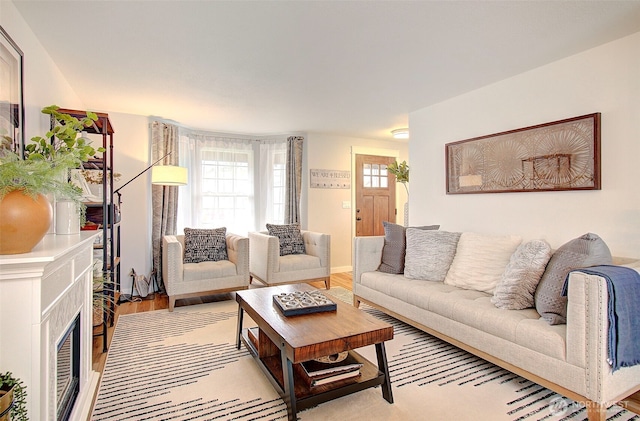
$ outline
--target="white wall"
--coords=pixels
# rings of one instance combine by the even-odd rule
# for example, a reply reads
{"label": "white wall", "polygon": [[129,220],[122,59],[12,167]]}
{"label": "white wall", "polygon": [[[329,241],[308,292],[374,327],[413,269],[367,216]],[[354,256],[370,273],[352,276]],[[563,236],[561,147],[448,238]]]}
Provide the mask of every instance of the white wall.
{"label": "white wall", "polygon": [[[120,191],[122,200],[121,213],[121,293],[130,294],[132,278],[128,275],[133,267],[138,275],[149,275],[152,268],[151,221],[151,172],[147,171],[129,184]],[[117,113],[109,113],[109,117],[114,128],[114,171],[121,174],[120,179],[113,184],[116,190],[148,167],[151,163],[149,118],[145,116]]]}
{"label": "white wall", "polygon": [[[411,140],[409,148],[412,164],[410,212],[412,224],[440,223],[445,230],[519,234],[526,238],[545,238],[556,248],[568,241],[587,232],[596,233],[604,239],[615,256],[640,257],[640,178],[640,33],[627,37],[426,108],[410,113]],[[450,195],[445,195],[445,172],[444,147],[446,143],[586,114],[602,112],[602,191],[588,191]],[[420,167],[415,162],[425,162]]]}
{"label": "white wall", "polygon": [[24,75],[23,83],[24,91],[25,121],[25,141],[35,136],[43,136],[49,129],[49,118],[41,113],[41,109],[49,105],[55,104],[65,108],[82,109],[83,105],[62,74],[35,36],[12,2],[6,1],[0,1],[0,24],[22,51],[24,56],[24,63],[23,67]]}
{"label": "white wall", "polygon": [[[353,225],[354,217],[353,208],[343,208],[343,202],[352,202],[352,189],[331,189],[309,188],[309,169],[352,170],[352,147],[361,150],[378,151],[383,150],[398,153],[400,161],[407,160],[408,146],[406,142],[390,141],[378,141],[367,139],[313,133],[309,133],[305,145],[305,172],[303,176],[303,226],[310,230],[322,232],[331,234],[331,264],[333,273],[351,270]],[[407,200],[403,187],[396,188],[398,207],[398,223],[402,223],[402,204]],[[352,173],[351,187],[356,188]]]}

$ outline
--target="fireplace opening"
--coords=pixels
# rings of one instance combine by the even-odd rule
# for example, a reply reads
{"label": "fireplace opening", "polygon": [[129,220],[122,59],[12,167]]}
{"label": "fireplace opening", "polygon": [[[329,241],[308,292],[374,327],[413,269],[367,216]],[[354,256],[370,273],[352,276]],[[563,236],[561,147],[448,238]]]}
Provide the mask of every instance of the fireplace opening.
{"label": "fireplace opening", "polygon": [[79,392],[80,378],[80,314],[78,314],[73,322],[60,341],[57,345],[56,362],[56,383],[57,421],[68,421]]}

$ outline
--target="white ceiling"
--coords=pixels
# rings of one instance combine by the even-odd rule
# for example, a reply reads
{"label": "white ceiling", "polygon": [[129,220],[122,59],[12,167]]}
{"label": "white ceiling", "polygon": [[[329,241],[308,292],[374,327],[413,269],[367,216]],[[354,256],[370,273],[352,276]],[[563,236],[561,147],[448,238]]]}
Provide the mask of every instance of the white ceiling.
{"label": "white ceiling", "polygon": [[158,116],[197,128],[231,132],[268,134],[295,131],[319,132],[375,139],[391,139],[390,130],[408,125],[408,113],[607,42],[640,31],[640,1],[192,1],[49,1],[14,0],[15,5],[87,107],[93,110]]}

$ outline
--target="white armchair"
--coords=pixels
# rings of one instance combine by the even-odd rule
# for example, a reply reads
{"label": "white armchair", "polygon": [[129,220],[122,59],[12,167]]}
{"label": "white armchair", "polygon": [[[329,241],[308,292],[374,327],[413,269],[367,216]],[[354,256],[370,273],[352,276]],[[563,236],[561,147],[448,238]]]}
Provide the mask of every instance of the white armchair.
{"label": "white armchair", "polygon": [[208,261],[197,263],[184,263],[184,235],[168,236],[163,236],[163,278],[169,300],[169,311],[173,311],[177,299],[224,293],[239,290],[248,289],[249,283],[249,239],[235,234],[226,234],[226,241],[228,260],[215,261]]}
{"label": "white armchair", "polygon": [[302,230],[301,232],[305,246],[306,254],[293,254],[280,256],[280,245],[278,237],[269,235],[265,232],[252,232],[248,233],[251,252],[250,257],[250,283],[254,278],[267,286],[316,281],[324,281],[326,289],[330,289],[330,235]]}

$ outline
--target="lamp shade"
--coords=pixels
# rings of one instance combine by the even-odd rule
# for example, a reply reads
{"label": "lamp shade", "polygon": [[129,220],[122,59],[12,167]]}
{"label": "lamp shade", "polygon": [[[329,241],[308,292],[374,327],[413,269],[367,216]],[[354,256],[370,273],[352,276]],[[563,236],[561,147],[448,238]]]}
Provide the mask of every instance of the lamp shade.
{"label": "lamp shade", "polygon": [[161,185],[177,186],[186,185],[188,176],[187,168],[183,167],[168,165],[157,165],[152,167],[152,184]]}

